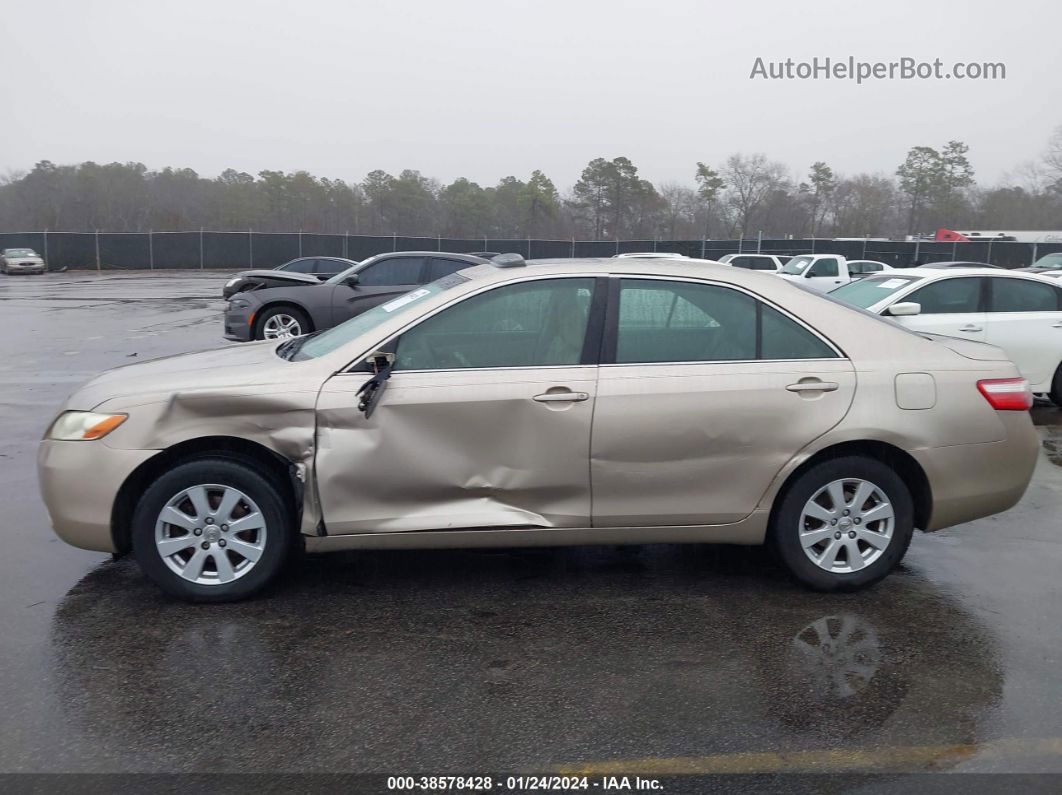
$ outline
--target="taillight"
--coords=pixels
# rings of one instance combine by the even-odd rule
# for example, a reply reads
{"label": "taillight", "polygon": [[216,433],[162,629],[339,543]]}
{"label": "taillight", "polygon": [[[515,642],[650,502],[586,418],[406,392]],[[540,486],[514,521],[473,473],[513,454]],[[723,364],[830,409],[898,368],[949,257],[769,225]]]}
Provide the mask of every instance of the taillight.
{"label": "taillight", "polygon": [[986,379],[977,381],[977,387],[981,393],[995,410],[1005,410],[1026,411],[1032,407],[1033,401],[1028,381],[1023,378],[1007,378],[1005,379]]}

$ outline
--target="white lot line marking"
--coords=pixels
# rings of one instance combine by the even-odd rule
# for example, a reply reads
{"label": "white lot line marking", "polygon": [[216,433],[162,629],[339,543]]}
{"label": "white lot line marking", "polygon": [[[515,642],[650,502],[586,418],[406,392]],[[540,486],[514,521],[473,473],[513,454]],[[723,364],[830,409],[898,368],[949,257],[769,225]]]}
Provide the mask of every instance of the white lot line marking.
{"label": "white lot line marking", "polygon": [[975,756],[981,760],[1000,760],[1026,757],[1062,757],[1062,738],[1008,739],[987,742],[950,745],[885,747],[876,749],[835,749],[783,752],[740,752],[701,756],[620,760],[565,764],[555,768],[562,776],[718,774],[733,773],[818,772],[894,770],[920,770],[928,767],[956,763]]}

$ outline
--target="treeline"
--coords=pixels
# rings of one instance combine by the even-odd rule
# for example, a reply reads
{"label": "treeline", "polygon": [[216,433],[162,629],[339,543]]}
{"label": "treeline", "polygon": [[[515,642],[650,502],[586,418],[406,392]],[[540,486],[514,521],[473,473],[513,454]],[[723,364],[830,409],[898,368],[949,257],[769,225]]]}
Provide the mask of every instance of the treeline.
{"label": "treeline", "polygon": [[1043,154],[1021,166],[1006,186],[979,187],[964,143],[914,147],[893,174],[837,174],[825,161],[812,164],[805,175],[794,177],[787,166],[762,154],[734,154],[715,164],[696,163],[689,184],[651,184],[626,157],[590,160],[576,184],[562,193],[545,173],[536,170],[525,180],[509,176],[486,188],[462,177],[446,185],[411,169],[396,175],[376,170],[357,183],[318,177],[305,172],[262,171],[257,176],[229,169],[212,179],[187,169],[150,170],[140,163],[59,165],[41,160],[31,171],[0,180],[0,231],[167,231],[205,229],[433,236],[457,238],[681,239],[754,237],[759,231],[768,237],[895,237],[939,228],[1062,228],[1062,129],[1057,128]]}

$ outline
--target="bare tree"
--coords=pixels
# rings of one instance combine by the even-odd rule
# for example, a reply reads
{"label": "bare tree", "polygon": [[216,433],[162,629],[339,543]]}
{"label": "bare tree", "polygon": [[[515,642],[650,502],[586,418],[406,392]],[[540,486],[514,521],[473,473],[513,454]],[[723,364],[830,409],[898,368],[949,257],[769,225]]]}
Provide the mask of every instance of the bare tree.
{"label": "bare tree", "polygon": [[774,191],[787,189],[789,184],[787,168],[783,164],[768,160],[765,155],[757,153],[747,157],[740,154],[730,155],[721,173],[727,184],[726,201],[733,212],[738,234],[743,235],[751,231],[753,222],[768,196]]}

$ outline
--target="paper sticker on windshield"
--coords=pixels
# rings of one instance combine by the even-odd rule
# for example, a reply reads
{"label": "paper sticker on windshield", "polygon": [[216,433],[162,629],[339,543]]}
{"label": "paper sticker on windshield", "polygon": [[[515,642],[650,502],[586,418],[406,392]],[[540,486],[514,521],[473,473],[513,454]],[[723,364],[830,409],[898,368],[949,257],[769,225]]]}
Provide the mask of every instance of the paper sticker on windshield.
{"label": "paper sticker on windshield", "polygon": [[422,297],[430,294],[430,291],[426,289],[418,289],[402,296],[382,306],[384,311],[390,313]]}
{"label": "paper sticker on windshield", "polygon": [[907,283],[907,279],[888,279],[877,285],[879,288],[886,289],[894,289],[902,286]]}

